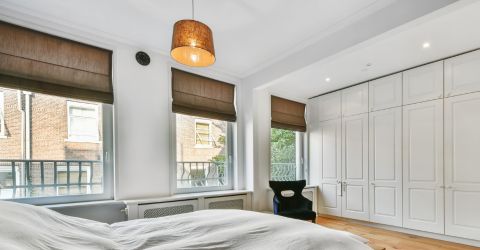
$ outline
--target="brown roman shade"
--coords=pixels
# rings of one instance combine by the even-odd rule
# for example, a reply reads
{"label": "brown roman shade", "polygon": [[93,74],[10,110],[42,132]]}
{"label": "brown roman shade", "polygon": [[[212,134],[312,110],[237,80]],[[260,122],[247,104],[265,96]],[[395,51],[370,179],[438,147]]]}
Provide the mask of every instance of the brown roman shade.
{"label": "brown roman shade", "polygon": [[109,103],[113,103],[112,76],[111,66],[112,62],[112,52],[107,50],[87,45],[0,21],[0,86],[60,96]]}
{"label": "brown roman shade", "polygon": [[235,98],[235,85],[204,77],[176,69],[172,67],[172,96],[173,100],[172,105],[172,112],[189,115],[233,122],[236,121]]}
{"label": "brown roman shade", "polygon": [[271,127],[276,128],[292,130],[297,131],[304,132],[306,131],[305,112],[305,104],[297,102],[274,96],[271,96]]}

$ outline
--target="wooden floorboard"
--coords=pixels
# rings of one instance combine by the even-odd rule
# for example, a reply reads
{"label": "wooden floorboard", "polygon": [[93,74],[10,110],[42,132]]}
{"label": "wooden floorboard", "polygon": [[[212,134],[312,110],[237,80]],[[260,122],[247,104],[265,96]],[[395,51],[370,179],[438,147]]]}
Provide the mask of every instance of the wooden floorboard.
{"label": "wooden floorboard", "polygon": [[369,240],[369,246],[376,250],[384,249],[388,250],[394,249],[411,250],[479,250],[479,248],[460,244],[439,240],[413,235],[372,227],[367,226],[357,223],[340,219],[320,216],[321,217],[317,217],[317,224],[319,224],[326,227],[350,232],[363,237]]}

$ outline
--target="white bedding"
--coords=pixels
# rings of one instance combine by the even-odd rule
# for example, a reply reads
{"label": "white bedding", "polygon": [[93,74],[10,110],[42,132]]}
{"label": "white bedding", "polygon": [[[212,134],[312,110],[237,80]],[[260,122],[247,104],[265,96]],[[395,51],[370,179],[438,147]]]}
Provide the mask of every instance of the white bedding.
{"label": "white bedding", "polygon": [[145,219],[128,221],[112,224],[107,224],[79,218],[62,215],[46,208],[0,201],[0,249],[67,249],[71,250],[80,249],[260,249],[264,250],[271,249],[279,250],[284,249],[300,250],[305,249],[324,249],[341,250],[370,249],[365,243],[365,239],[347,232],[332,230],[312,223],[290,219],[278,216],[248,211],[234,210],[205,210],[184,214],[153,219]]}

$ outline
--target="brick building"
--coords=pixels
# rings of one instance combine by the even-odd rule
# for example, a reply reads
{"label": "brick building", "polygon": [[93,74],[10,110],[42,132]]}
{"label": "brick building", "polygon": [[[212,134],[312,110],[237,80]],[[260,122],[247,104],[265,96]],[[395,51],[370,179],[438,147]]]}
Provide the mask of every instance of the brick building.
{"label": "brick building", "polygon": [[223,121],[214,120],[197,117],[182,115],[177,115],[176,121],[177,123],[177,162],[208,162],[217,157],[225,154],[225,150],[227,123]]}
{"label": "brick building", "polygon": [[[31,196],[38,195],[53,195],[102,192],[102,185],[84,185],[70,186],[66,184],[85,183],[101,183],[103,179],[103,169],[102,156],[103,152],[102,137],[102,113],[101,104],[92,103],[65,98],[4,88],[0,88],[0,194],[2,198]],[[27,185],[56,184],[57,186],[45,188],[11,188],[15,186]],[[79,181],[79,171],[83,174]],[[12,171],[12,166],[15,170],[15,176]],[[57,171],[55,176],[54,172],[55,167]]]}
{"label": "brick building", "polygon": [[[4,117],[0,120],[4,129],[0,134],[0,159],[73,160],[101,160],[102,150],[101,108],[99,104],[93,104],[80,101],[70,100],[66,98],[0,88],[0,94],[3,98],[3,108],[1,108]],[[83,131],[75,128],[69,127],[70,121],[75,120],[74,114],[85,111],[93,113],[91,123],[96,123],[96,129],[88,129],[91,131]],[[80,121],[88,118],[80,115],[75,118]]]}

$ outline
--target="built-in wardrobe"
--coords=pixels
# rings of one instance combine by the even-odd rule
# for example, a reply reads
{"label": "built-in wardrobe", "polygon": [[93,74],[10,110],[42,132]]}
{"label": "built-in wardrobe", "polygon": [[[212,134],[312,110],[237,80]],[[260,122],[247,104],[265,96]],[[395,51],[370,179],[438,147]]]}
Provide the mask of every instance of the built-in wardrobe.
{"label": "built-in wardrobe", "polygon": [[470,239],[480,240],[480,51],[475,51],[438,61],[313,98],[308,102],[309,144],[309,160],[312,171],[312,183],[319,183],[319,212],[332,215]]}

